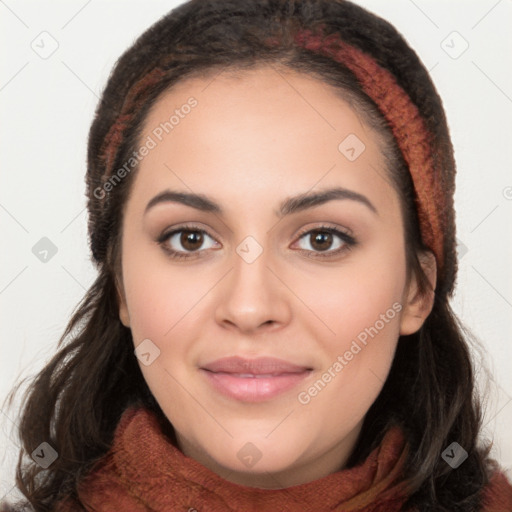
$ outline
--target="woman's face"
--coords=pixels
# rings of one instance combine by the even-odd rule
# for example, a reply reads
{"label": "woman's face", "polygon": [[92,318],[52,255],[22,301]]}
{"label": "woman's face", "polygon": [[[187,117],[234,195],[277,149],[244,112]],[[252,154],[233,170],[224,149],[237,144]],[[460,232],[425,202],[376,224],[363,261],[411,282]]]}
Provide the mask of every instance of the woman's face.
{"label": "woman's face", "polygon": [[[137,156],[140,162],[124,212],[122,239],[122,296],[120,318],[131,329],[139,364],[150,389],[175,430],[181,451],[230,481],[256,487],[279,488],[311,481],[341,469],[353,448],[366,413],[378,395],[389,371],[399,335],[416,331],[426,316],[410,298],[412,287],[407,287],[404,238],[399,198],[387,179],[376,136],[330,87],[305,75],[263,67],[233,76],[223,73],[211,78],[190,78],[177,85],[158,101],[147,117]],[[236,362],[218,360],[239,357]]]}

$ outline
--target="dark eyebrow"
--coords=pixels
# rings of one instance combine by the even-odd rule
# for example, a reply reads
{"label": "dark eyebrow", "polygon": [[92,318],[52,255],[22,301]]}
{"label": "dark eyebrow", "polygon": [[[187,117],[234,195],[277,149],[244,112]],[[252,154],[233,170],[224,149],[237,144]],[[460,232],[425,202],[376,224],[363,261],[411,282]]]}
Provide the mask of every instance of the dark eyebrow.
{"label": "dark eyebrow", "polygon": [[319,192],[309,193],[302,194],[288,198],[280,205],[279,211],[275,212],[278,217],[281,217],[308,209],[325,203],[334,200],[350,200],[358,202],[366,206],[374,213],[378,215],[377,209],[366,196],[351,190],[339,187],[324,190]]}
{"label": "dark eyebrow", "polygon": [[[378,215],[377,209],[375,207],[366,196],[351,190],[339,187],[324,190],[319,192],[300,194],[286,199],[280,204],[279,208],[275,213],[277,217],[282,217],[311,208],[318,206],[332,200],[350,200],[358,202],[366,206],[373,212]],[[157,204],[168,202],[174,202],[186,205],[199,210],[223,215],[223,210],[216,202],[204,195],[192,193],[166,190],[149,200],[145,210],[145,213]]]}

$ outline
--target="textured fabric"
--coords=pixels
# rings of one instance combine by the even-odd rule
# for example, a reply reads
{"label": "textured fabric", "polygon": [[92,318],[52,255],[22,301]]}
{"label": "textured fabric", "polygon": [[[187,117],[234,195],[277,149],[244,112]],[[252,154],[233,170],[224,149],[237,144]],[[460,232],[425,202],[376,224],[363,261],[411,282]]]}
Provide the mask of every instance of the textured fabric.
{"label": "textured fabric", "polygon": [[497,469],[494,473],[489,485],[484,490],[482,500],[482,512],[512,512],[512,485],[501,471]]}
{"label": "textured fabric", "polygon": [[[401,469],[407,456],[407,445],[401,430],[396,427],[388,431],[379,447],[374,450],[362,464],[308,483],[284,489],[270,490],[241,486],[225,480],[179,450],[161,430],[156,415],[143,407],[132,407],[125,411],[116,430],[112,448],[79,486],[79,498],[88,511],[108,512],[112,511],[135,512],[159,511],[172,512],[292,512],[395,512],[402,511],[406,496],[405,488],[400,481],[403,476]],[[512,512],[512,486],[497,466],[489,484],[483,491],[481,512]],[[69,499],[55,506],[55,512],[74,512],[85,508]]]}
{"label": "textured fabric", "polygon": [[378,65],[373,57],[341,40],[339,33],[325,35],[325,26],[321,26],[314,30],[300,30],[295,37],[296,44],[312,51],[320,53],[333,59],[350,69],[354,74],[365,93],[373,100],[390,125],[396,141],[409,168],[418,201],[417,205],[421,235],[424,242],[433,252],[436,258],[439,273],[444,273],[444,237],[447,227],[444,212],[446,208],[443,186],[443,177],[439,162],[434,162],[431,136],[417,107],[412,102],[408,95],[398,84],[394,76],[387,70]]}
{"label": "textured fabric", "polygon": [[[129,511],[138,512],[149,511],[216,512],[237,511],[241,512],[328,511],[394,512],[400,510],[405,498],[400,470],[407,456],[407,449],[403,434],[398,428],[391,429],[384,438],[380,446],[371,453],[362,465],[343,470],[312,482],[284,489],[269,490],[241,486],[225,480],[193,459],[184,455],[161,431],[156,416],[146,409],[132,407],[124,413],[118,425],[112,448],[80,487],[80,500],[87,505],[87,510],[104,511]],[[80,509],[69,502],[59,504],[55,511],[66,512]]]}

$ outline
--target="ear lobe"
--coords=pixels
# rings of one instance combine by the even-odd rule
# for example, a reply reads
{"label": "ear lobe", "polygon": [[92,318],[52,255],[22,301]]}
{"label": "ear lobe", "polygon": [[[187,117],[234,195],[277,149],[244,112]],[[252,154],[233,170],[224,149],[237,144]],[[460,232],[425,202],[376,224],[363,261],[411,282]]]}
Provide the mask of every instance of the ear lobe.
{"label": "ear lobe", "polygon": [[124,303],[120,304],[119,313],[119,317],[121,322],[124,326],[129,328],[130,326],[130,320],[128,312],[126,305],[127,304],[123,300],[123,302]]}
{"label": "ear lobe", "polygon": [[121,282],[116,278],[116,287],[118,299],[119,309],[119,317],[122,324],[126,327],[130,328],[130,319],[129,315],[125,296],[124,289]]}
{"label": "ear lobe", "polygon": [[432,252],[421,252],[418,256],[421,266],[428,280],[427,288],[422,294],[418,284],[417,276],[413,275],[409,284],[403,312],[400,325],[400,335],[411,335],[419,330],[430,313],[434,304],[437,273],[437,267],[435,258]]}

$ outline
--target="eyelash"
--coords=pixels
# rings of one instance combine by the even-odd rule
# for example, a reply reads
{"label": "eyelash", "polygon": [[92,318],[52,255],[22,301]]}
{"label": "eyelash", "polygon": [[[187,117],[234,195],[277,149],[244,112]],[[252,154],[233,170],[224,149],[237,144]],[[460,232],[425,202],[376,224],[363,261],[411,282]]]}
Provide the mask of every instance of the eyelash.
{"label": "eyelash", "polygon": [[[301,232],[298,236],[299,241],[304,236],[313,232],[328,233],[338,236],[343,241],[344,245],[334,251],[330,250],[323,252],[317,252],[300,248],[298,252],[305,253],[306,257],[317,259],[324,259],[333,258],[343,253],[352,249],[357,243],[356,239],[347,233],[331,226],[322,225],[317,227],[308,229]],[[174,234],[187,231],[204,234],[215,240],[208,232],[193,225],[182,225],[170,231],[162,233],[157,240],[158,243],[162,248],[172,259],[181,260],[192,258],[202,257],[197,255],[204,251],[187,252],[179,251],[169,248],[166,243]],[[315,255],[311,256],[312,251]]]}

